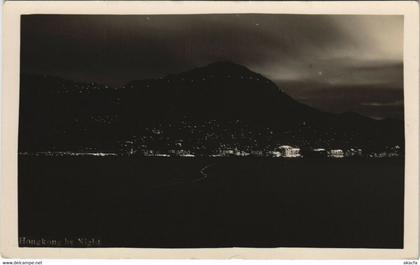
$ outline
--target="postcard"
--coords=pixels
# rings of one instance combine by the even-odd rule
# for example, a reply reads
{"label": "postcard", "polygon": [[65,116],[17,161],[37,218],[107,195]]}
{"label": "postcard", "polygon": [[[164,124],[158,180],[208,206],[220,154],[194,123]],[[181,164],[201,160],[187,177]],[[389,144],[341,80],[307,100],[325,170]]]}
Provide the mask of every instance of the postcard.
{"label": "postcard", "polygon": [[419,63],[418,3],[414,2],[53,2],[5,2],[4,33],[2,145],[2,255],[6,257],[33,258],[123,258],[354,259],[408,259],[418,257]]}

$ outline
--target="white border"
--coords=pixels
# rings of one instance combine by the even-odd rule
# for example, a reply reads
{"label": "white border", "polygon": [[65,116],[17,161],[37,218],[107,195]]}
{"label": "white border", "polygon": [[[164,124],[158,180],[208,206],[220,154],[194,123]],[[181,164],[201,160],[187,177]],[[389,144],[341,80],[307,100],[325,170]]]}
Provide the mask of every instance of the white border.
{"label": "white border", "polygon": [[[172,259],[186,258],[215,259],[228,259],[232,258],[243,259],[414,259],[418,257],[419,175],[419,35],[418,3],[398,1],[382,2],[224,2],[172,2],[166,1],[152,2],[112,1],[108,2],[90,1],[82,2],[68,1],[34,1],[14,1],[4,3],[3,24],[3,88],[2,103],[1,196],[1,253],[3,257],[14,258],[125,258]],[[111,248],[80,249],[62,248],[18,248],[17,217],[17,144],[19,84],[20,14],[204,14],[206,13],[270,13],[299,14],[393,14],[404,15],[404,79],[406,146],[404,241],[404,249],[360,249],[306,248],[266,248],[262,249],[250,248],[194,249],[157,249]]]}

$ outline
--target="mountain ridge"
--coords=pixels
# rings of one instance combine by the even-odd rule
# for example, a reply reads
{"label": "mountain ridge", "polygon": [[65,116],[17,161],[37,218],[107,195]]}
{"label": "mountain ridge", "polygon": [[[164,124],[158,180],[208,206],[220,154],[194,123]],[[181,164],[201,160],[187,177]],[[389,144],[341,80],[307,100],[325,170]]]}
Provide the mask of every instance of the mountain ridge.
{"label": "mountain ridge", "polygon": [[[177,126],[186,120],[203,124],[209,121],[217,121],[222,129],[231,131],[232,135],[237,131],[246,128],[253,136],[261,134],[261,130],[271,130],[274,136],[267,136],[270,141],[312,146],[319,145],[342,146],[365,146],[371,148],[392,145],[404,145],[404,124],[389,120],[378,121],[356,113],[345,113],[337,114],[321,111],[294,100],[270,80],[244,66],[229,62],[217,62],[177,74],[170,74],[157,79],[133,80],[118,89],[94,83],[73,82],[69,80],[46,77],[37,77],[21,74],[20,125],[20,146],[38,146],[44,141],[52,145],[66,141],[70,145],[81,145],[90,141],[95,142],[99,145],[103,142],[121,141],[134,135],[143,135],[145,128],[155,127],[161,124],[173,124]],[[236,128],[231,121],[240,121],[242,128]],[[36,141],[35,136],[40,137],[41,141]]]}

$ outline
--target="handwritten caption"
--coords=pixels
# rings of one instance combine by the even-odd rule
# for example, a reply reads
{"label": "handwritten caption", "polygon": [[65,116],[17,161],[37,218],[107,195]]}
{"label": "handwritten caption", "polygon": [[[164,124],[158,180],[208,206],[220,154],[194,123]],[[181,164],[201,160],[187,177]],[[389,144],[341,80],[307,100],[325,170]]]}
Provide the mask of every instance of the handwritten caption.
{"label": "handwritten caption", "polygon": [[95,238],[86,238],[82,237],[78,238],[65,238],[61,239],[39,238],[36,239],[28,237],[19,237],[19,247],[100,247],[102,244],[102,240]]}

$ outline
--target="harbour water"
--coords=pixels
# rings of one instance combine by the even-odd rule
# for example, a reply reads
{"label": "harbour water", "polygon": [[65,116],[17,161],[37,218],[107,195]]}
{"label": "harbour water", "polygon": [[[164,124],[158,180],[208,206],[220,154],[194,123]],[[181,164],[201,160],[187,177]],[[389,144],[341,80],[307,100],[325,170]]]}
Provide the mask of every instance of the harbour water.
{"label": "harbour water", "polygon": [[[350,248],[403,248],[404,159],[286,159],[264,158],[177,158],[155,157],[83,156],[64,156],[58,157],[20,155],[18,172],[19,192],[19,232],[21,246],[32,247],[31,242],[56,242],[41,246],[96,247],[143,247],[166,248],[239,247],[327,247]],[[85,244],[81,242],[96,242],[96,244]]]}

